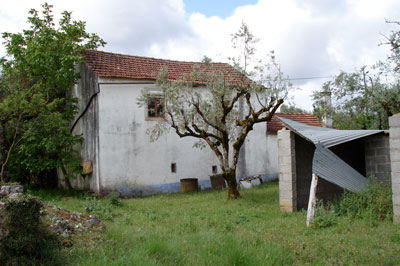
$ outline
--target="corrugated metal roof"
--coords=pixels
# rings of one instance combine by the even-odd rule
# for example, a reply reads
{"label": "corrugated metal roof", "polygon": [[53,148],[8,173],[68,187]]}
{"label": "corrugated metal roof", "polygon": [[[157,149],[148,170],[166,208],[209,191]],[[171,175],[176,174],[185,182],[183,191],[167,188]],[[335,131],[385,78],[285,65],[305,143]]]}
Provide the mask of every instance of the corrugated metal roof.
{"label": "corrugated metal roof", "polygon": [[320,144],[328,148],[334,146],[357,139],[382,132],[384,130],[341,130],[330,128],[319,127],[306,125],[305,124],[294,121],[280,117],[278,117],[284,124],[286,126],[290,129],[311,142],[315,144]]}
{"label": "corrugated metal roof", "polygon": [[345,189],[356,192],[364,188],[367,184],[368,180],[358,172],[327,148],[334,146],[357,139],[371,135],[383,132],[383,130],[341,130],[312,126],[307,125],[287,119],[279,117],[283,124],[300,136],[315,144],[316,148],[313,159],[312,166],[312,171],[320,177]]}
{"label": "corrugated metal roof", "polygon": [[357,192],[365,188],[368,182],[367,179],[342,160],[336,155],[333,152],[319,144],[315,144],[316,148],[313,159],[312,166],[312,171],[320,177],[345,189],[355,192]]}

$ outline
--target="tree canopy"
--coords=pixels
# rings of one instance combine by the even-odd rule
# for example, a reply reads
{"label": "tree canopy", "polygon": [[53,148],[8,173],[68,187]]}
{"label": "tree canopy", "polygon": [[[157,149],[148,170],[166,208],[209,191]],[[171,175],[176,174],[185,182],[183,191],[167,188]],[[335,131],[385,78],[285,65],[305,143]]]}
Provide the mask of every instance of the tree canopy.
{"label": "tree canopy", "polygon": [[[202,64],[196,66],[191,73],[182,77],[180,81],[168,81],[168,69],[164,68],[159,74],[157,81],[158,86],[162,89],[164,117],[150,132],[151,138],[155,140],[171,129],[180,137],[189,137],[197,139],[195,146],[200,148],[208,146],[217,157],[225,179],[228,184],[228,198],[235,198],[239,197],[236,180],[236,169],[239,158],[240,149],[249,133],[257,123],[269,121],[277,109],[283,102],[291,86],[285,79],[279,66],[276,62],[273,51],[270,55],[270,61],[266,64],[258,63],[251,68],[255,51],[254,46],[257,40],[250,31],[247,25],[243,23],[238,32],[232,35],[233,46],[239,50],[239,56],[231,58],[231,63],[235,70],[235,74],[218,68],[206,57]],[[138,101],[140,105],[146,105],[150,95],[144,90],[141,97]]]}
{"label": "tree canopy", "polygon": [[69,92],[79,77],[76,66],[83,60],[83,52],[87,49],[94,49],[106,43],[96,34],[90,34],[85,31],[85,22],[72,20],[70,12],[64,11],[58,25],[55,24],[51,5],[45,3],[40,15],[36,9],[30,9],[28,20],[30,27],[21,33],[3,33],[4,43],[6,54],[1,60],[2,73],[1,79],[0,104],[1,162],[0,183],[5,178],[6,168],[11,174],[6,177],[24,181],[34,182],[58,168],[62,169],[66,176],[68,169],[72,170],[79,166],[77,162],[78,158],[72,153],[72,146],[80,141],[80,136],[72,136],[69,131],[70,124],[77,112],[76,100]]}
{"label": "tree canopy", "polygon": [[[385,62],[381,61],[370,67],[364,66],[353,72],[348,73],[343,71],[332,80],[325,83],[321,91],[315,91],[313,94],[314,106],[314,114],[321,119],[324,114],[330,114],[336,127],[343,129],[388,129],[388,117],[400,111],[400,45],[400,31],[393,31],[384,43],[391,46],[391,52]],[[327,106],[323,99],[326,94],[332,95],[332,106]],[[397,21],[393,23],[400,25]]]}

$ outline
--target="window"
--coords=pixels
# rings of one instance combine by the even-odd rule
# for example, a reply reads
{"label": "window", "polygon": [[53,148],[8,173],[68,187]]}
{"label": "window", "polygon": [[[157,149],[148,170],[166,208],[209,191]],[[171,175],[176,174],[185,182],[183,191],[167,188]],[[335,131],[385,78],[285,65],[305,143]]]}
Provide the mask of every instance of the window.
{"label": "window", "polygon": [[150,96],[148,101],[147,108],[147,117],[150,118],[163,118],[163,104],[162,97],[160,96]]}
{"label": "window", "polygon": [[217,174],[217,167],[218,166],[214,165],[212,167],[212,172],[213,174]]}
{"label": "window", "polygon": [[171,166],[171,171],[172,173],[176,173],[177,169],[176,168],[176,163],[172,163]]}

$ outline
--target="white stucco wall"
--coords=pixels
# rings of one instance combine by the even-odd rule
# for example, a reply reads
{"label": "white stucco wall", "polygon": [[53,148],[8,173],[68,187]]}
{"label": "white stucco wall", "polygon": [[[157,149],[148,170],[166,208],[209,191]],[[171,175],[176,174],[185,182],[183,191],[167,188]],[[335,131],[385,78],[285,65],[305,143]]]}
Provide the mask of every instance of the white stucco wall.
{"label": "white stucco wall", "polygon": [[266,123],[261,123],[256,125],[255,124],[253,131],[250,132],[245,142],[246,143],[244,147],[241,152],[245,152],[246,164],[244,174],[245,176],[256,175],[266,175],[263,179],[270,179],[277,178],[279,170],[278,163],[278,153],[277,134],[266,134]]}
{"label": "white stucco wall", "polygon": [[[99,79],[100,91],[98,95],[99,117],[99,161],[100,185],[103,190],[117,190],[124,194],[143,194],[167,191],[173,192],[179,185],[179,180],[183,178],[198,178],[200,184],[206,186],[212,173],[212,166],[217,165],[220,172],[217,158],[208,147],[202,150],[192,147],[196,139],[190,138],[179,138],[173,131],[160,137],[158,141],[152,143],[146,133],[147,129],[154,125],[155,121],[146,121],[146,111],[144,107],[139,107],[136,100],[140,95],[143,88],[152,90],[157,89],[154,84],[121,84],[124,80]],[[263,123],[255,126],[254,131],[250,133],[242,152],[246,152],[246,163],[244,169],[237,169],[242,175],[269,174],[270,176],[278,173],[277,167],[277,148],[276,135],[266,135],[266,125]],[[177,173],[171,173],[171,163],[176,163]],[[115,84],[108,84],[115,81]]]}

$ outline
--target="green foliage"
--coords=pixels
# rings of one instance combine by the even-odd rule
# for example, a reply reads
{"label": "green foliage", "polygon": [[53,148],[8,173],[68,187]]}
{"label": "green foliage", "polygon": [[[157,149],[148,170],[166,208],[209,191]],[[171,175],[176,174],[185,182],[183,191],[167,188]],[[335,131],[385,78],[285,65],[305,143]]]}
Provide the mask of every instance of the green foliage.
{"label": "green foliage", "polygon": [[115,214],[113,210],[117,207],[122,206],[122,203],[119,198],[114,196],[115,195],[111,195],[105,200],[100,200],[93,196],[86,197],[86,201],[84,207],[85,211],[90,214],[93,214],[97,216],[102,220],[111,220],[114,218]]}
{"label": "green foliage", "polygon": [[[381,73],[374,67],[370,69],[364,66],[359,71],[351,73],[341,72],[333,81],[329,81],[324,84],[322,91],[315,91],[313,94],[313,100],[314,114],[321,119],[325,113],[331,114],[335,127],[342,129],[388,129],[388,117],[400,111],[400,87],[398,83],[381,82]],[[326,105],[324,98],[325,94],[331,94],[333,103],[331,107]]]}
{"label": "green foliage", "polygon": [[[389,45],[391,49],[391,53],[388,58],[388,66],[393,69],[391,70],[394,72],[400,74],[400,30],[392,30],[390,36],[386,37],[387,41],[388,42],[384,43]],[[387,21],[385,22],[395,24],[399,26],[400,26],[400,22],[398,21]]]}
{"label": "green foliage", "polygon": [[290,104],[282,104],[280,108],[280,113],[310,113],[306,110],[301,108],[296,106],[297,105],[292,104],[288,103]]}
{"label": "green foliage", "polygon": [[57,250],[60,248],[60,242],[56,236],[46,228],[41,219],[43,206],[42,202],[36,198],[26,195],[20,195],[18,198],[12,199],[7,198],[0,209],[0,263],[3,265],[27,265],[58,264]]}
{"label": "green foliage", "polygon": [[[386,61],[380,61],[371,67],[364,66],[354,72],[342,72],[331,81],[325,83],[321,91],[315,91],[313,94],[313,101],[314,115],[321,119],[326,114],[331,115],[335,127],[342,129],[388,129],[388,117],[400,112],[400,85],[399,81],[400,67],[400,30],[393,30],[384,44],[390,45],[391,51]],[[327,106],[323,98],[327,93],[331,93],[333,102],[332,107]],[[386,22],[393,23],[400,26],[400,22]]]}
{"label": "green foliage", "polygon": [[317,205],[316,206],[314,219],[312,220],[311,225],[312,228],[324,228],[336,225],[337,223],[337,216],[333,211],[329,210],[326,209],[322,201],[317,201]]}
{"label": "green foliage", "polygon": [[[290,265],[397,265],[399,260],[400,241],[399,226],[389,221],[378,222],[376,226],[362,219],[351,219],[345,216],[336,216],[336,225],[314,230],[306,230],[306,212],[285,213],[280,211],[278,182],[272,182],[247,190],[241,190],[242,197],[234,201],[220,200],[227,191],[206,191],[193,194],[165,194],[140,198],[124,199],[122,207],[112,209],[115,215],[112,221],[104,220],[105,230],[101,238],[96,240],[94,246],[87,245],[93,240],[93,235],[88,235],[83,243],[78,243],[66,250],[68,257],[65,263],[69,265],[131,265],[133,261],[135,265]],[[58,194],[48,195],[48,200],[58,206],[72,210],[82,212],[82,207],[86,202],[84,197],[64,200],[65,190]],[[101,202],[108,202],[105,197]]]}
{"label": "green foliage", "polygon": [[343,196],[336,202],[332,206],[333,211],[340,216],[347,216],[351,218],[359,218],[374,222],[386,220],[392,221],[393,216],[392,195],[391,186],[385,183],[379,182],[372,178],[372,182],[368,185],[367,189],[359,193],[345,192]]}
{"label": "green foliage", "polygon": [[112,192],[108,195],[107,199],[108,197],[109,204],[116,206],[122,206],[122,202],[120,198],[119,197],[119,193],[117,192]]}
{"label": "green foliage", "polygon": [[57,168],[64,167],[71,173],[78,169],[78,158],[72,152],[72,146],[80,141],[80,136],[72,136],[69,127],[77,112],[76,99],[70,95],[70,90],[80,76],[76,68],[77,64],[83,61],[83,54],[86,49],[94,49],[106,43],[95,34],[90,34],[85,31],[85,23],[81,21],[72,21],[70,12],[63,12],[57,28],[52,13],[52,6],[44,3],[41,17],[35,9],[30,10],[28,20],[30,28],[20,33],[3,33],[6,56],[1,59],[2,75],[0,87],[0,132],[3,138],[1,145],[1,169],[0,182],[7,166],[12,174],[13,179],[27,178],[29,182],[33,182],[47,173]]}

